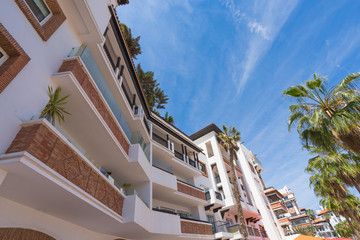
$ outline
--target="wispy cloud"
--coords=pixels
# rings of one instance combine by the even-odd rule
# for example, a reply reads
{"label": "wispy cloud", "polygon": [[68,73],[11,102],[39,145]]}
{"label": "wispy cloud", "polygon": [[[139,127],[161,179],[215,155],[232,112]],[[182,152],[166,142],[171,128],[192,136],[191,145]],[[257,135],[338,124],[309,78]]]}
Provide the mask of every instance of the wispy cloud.
{"label": "wispy cloud", "polygon": [[[231,56],[237,60],[232,60],[232,67],[231,65],[233,82],[237,85],[237,94],[240,95],[262,57],[267,53],[282,27],[296,6],[298,1],[274,0],[265,1],[252,6],[245,6],[239,3],[235,4],[234,0],[226,0],[225,5],[229,10],[231,12],[235,22],[241,26],[246,25],[250,34],[247,38],[247,49],[244,56],[236,52]],[[237,34],[242,34],[240,29]],[[239,62],[239,58],[244,60]]]}

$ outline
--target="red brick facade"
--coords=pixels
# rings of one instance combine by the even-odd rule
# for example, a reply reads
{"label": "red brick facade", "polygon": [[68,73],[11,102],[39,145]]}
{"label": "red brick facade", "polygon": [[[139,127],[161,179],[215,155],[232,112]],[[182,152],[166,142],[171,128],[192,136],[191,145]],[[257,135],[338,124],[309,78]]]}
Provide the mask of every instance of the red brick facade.
{"label": "red brick facade", "polygon": [[49,128],[44,123],[23,127],[22,127],[12,143],[6,152],[7,153],[11,153],[25,151],[29,153],[41,161],[49,167],[86,192],[120,215],[122,215],[122,211],[124,198],[111,184],[101,177],[99,173],[96,171],[87,163]]}
{"label": "red brick facade", "polygon": [[81,62],[77,59],[73,59],[69,60],[65,60],[58,71],[59,73],[64,72],[72,72],[76,79],[78,81],[85,92],[112,132],[115,136],[118,141],[128,155],[130,146],[129,142],[125,140],[127,139],[125,135],[118,125],[117,121],[114,116],[110,113],[111,111],[107,106],[101,96],[91,79]]}
{"label": "red brick facade", "polygon": [[178,191],[194,197],[204,200],[206,200],[205,193],[205,192],[195,188],[187,185],[178,181],[177,184]]}
{"label": "red brick facade", "polygon": [[0,46],[5,52],[9,57],[0,67],[0,94],[8,85],[25,66],[30,60],[30,58],[11,35],[0,22]]}
{"label": "red brick facade", "polygon": [[16,228],[0,228],[0,239],[3,240],[51,240],[55,240],[55,238],[53,238],[41,232],[33,230],[28,229]]}
{"label": "red brick facade", "polygon": [[64,14],[56,0],[44,0],[49,8],[49,11],[50,9],[52,15],[45,23],[41,25],[28,6],[25,1],[26,0],[15,0],[15,1],[19,7],[33,27],[44,41],[47,41],[51,36],[60,26],[65,20],[66,18]]}
{"label": "red brick facade", "polygon": [[211,235],[213,234],[212,232],[212,228],[211,224],[201,223],[200,222],[198,223],[191,221],[181,220],[181,231],[182,233],[191,234]]}

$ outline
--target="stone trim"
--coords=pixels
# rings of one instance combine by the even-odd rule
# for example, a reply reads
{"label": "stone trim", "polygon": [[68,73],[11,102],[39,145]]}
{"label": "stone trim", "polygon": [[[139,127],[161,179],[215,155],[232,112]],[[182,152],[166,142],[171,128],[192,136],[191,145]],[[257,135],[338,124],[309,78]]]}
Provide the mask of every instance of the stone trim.
{"label": "stone trim", "polygon": [[177,182],[177,187],[178,191],[194,197],[201,199],[206,201],[205,192],[194,188],[182,183],[178,181]]}
{"label": "stone trim", "polygon": [[109,110],[97,89],[93,84],[91,78],[87,72],[86,68],[82,64],[78,57],[73,59],[65,60],[59,69],[57,73],[68,72],[72,72],[76,79],[79,83],[89,98],[110,129],[113,134],[127,154],[129,154],[130,144],[115,118],[111,112],[111,110]]}
{"label": "stone trim", "polygon": [[90,165],[85,161],[69,146],[58,136],[43,122],[41,123],[22,127],[5,153],[12,153],[25,151],[27,152],[45,164],[50,168],[55,171],[112,210],[121,216],[123,207],[124,197],[106,180]]}
{"label": "stone trim", "polygon": [[25,0],[15,0],[15,1],[25,16],[42,39],[43,41],[47,41],[66,19],[66,18],[57,1],[58,0],[44,0],[46,4],[51,12],[52,16],[43,24],[40,24],[40,23],[34,15],[33,13],[26,3]]}
{"label": "stone trim", "polygon": [[181,231],[182,233],[191,234],[211,235],[213,235],[212,231],[212,227],[211,224],[198,223],[196,222],[191,221],[181,220]]}
{"label": "stone trim", "polygon": [[51,237],[44,233],[37,231],[29,229],[17,228],[0,228],[0,239],[3,240],[22,240],[26,239],[41,240],[55,240],[55,238]]}
{"label": "stone trim", "polygon": [[0,46],[6,53],[9,57],[4,63],[0,65],[0,93],[5,89],[16,76],[25,66],[30,60],[30,58],[12,36],[0,22]]}

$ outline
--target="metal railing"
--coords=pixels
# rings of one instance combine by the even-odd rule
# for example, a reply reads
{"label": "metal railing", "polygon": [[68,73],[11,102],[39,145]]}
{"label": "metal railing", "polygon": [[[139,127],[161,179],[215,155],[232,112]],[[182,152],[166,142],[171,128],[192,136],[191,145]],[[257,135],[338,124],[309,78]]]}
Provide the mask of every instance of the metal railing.
{"label": "metal railing", "polygon": [[220,192],[215,191],[215,195],[216,199],[223,201],[221,200],[223,200],[222,196]]}
{"label": "metal railing", "polygon": [[221,180],[219,175],[216,175],[215,178],[215,182],[217,183],[221,183]]}
{"label": "metal railing", "polygon": [[164,139],[158,135],[154,133],[152,134],[152,139],[160,144],[165,147],[168,148],[168,141]]}
{"label": "metal railing", "polygon": [[190,165],[196,168],[196,162],[193,160],[189,158],[189,165]]}
{"label": "metal railing", "polygon": [[174,152],[175,156],[176,157],[181,160],[184,161],[183,156],[183,154],[175,150]]}

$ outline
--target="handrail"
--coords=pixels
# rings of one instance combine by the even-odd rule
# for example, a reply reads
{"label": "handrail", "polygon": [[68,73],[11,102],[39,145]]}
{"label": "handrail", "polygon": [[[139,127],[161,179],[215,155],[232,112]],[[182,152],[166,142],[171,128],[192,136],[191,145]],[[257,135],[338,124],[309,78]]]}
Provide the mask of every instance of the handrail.
{"label": "handrail", "polygon": [[166,172],[172,175],[173,175],[175,174],[171,172],[160,167],[153,164],[152,166],[156,168]]}
{"label": "handrail", "polygon": [[208,221],[200,220],[187,217],[184,217],[180,216],[181,219],[194,221],[199,222],[210,224],[212,224]]}
{"label": "handrail", "polygon": [[175,212],[174,212],[166,210],[154,208],[151,210],[164,213],[175,215],[179,215]]}
{"label": "handrail", "polygon": [[200,188],[190,184],[181,180],[178,179],[176,180],[191,187],[196,188],[196,189],[201,191],[204,192],[204,190]]}

